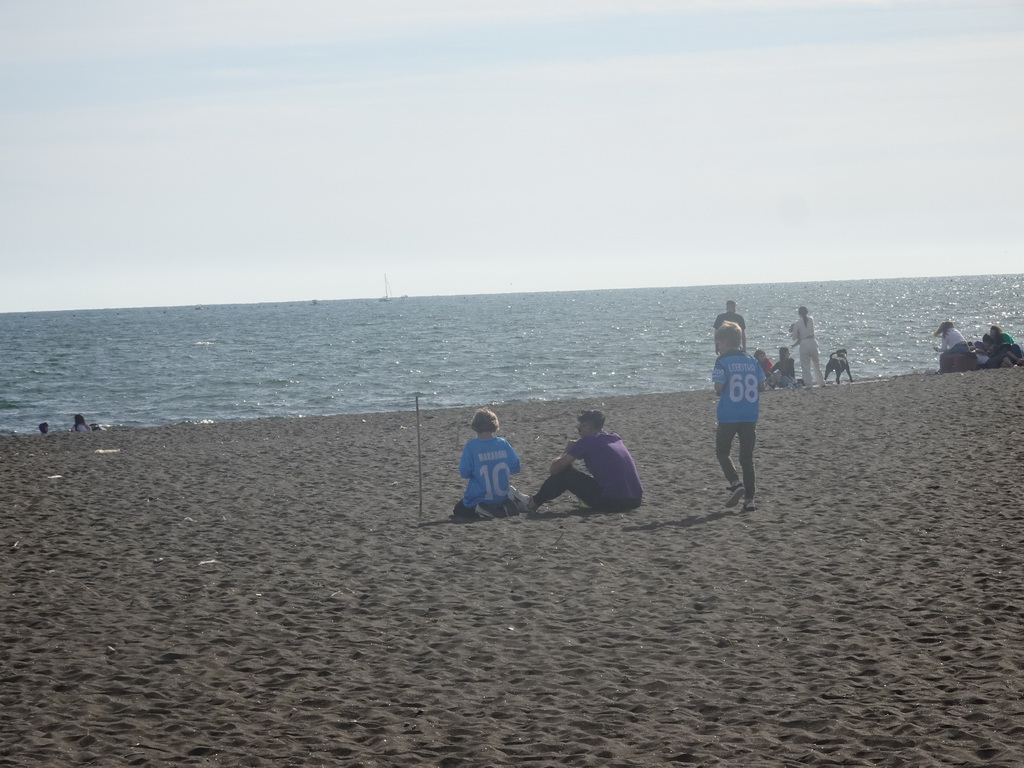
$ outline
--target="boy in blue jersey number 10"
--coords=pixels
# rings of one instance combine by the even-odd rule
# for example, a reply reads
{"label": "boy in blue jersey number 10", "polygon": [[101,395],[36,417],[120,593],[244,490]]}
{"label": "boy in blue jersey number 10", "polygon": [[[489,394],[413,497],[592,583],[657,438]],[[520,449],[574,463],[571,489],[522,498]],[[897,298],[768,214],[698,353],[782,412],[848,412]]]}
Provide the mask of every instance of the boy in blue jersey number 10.
{"label": "boy in blue jersey number 10", "polygon": [[[741,350],[742,332],[738,325],[727,321],[715,331],[715,342],[721,353],[713,368],[712,381],[719,398],[717,409],[716,455],[729,485],[727,508],[735,507],[742,495],[744,499],[743,512],[755,512],[755,475],[753,455],[756,438],[755,431],[759,413],[760,393],[764,391],[766,376],[758,361]],[[732,442],[738,435],[740,463],[743,474],[742,483],[730,457]]]}
{"label": "boy in blue jersey number 10", "polygon": [[463,521],[512,516],[526,511],[526,497],[516,491],[510,484],[510,477],[520,471],[520,459],[510,444],[503,438],[495,436],[499,426],[498,416],[490,409],[478,409],[470,426],[478,435],[465,444],[459,465],[460,476],[469,480],[463,498],[454,507],[452,520]]}

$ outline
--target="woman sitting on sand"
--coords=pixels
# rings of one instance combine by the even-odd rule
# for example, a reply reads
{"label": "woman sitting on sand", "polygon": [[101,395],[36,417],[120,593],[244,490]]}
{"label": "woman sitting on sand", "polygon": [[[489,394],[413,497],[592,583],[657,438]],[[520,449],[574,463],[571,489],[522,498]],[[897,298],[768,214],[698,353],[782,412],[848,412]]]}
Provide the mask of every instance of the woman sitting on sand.
{"label": "woman sitting on sand", "polygon": [[956,329],[952,321],[944,321],[932,335],[936,337],[941,337],[941,345],[933,348],[940,353],[940,359],[943,355],[956,354],[971,354],[972,350],[965,338],[960,331]]}
{"label": "woman sitting on sand", "polygon": [[1011,335],[1003,331],[1000,326],[994,325],[990,329],[990,333],[984,337],[989,357],[983,366],[987,368],[1010,367],[1018,365],[1024,365],[1024,354]]}
{"label": "woman sitting on sand", "polygon": [[74,424],[71,431],[76,432],[88,432],[92,431],[90,426],[82,414],[76,414],[74,417]]}

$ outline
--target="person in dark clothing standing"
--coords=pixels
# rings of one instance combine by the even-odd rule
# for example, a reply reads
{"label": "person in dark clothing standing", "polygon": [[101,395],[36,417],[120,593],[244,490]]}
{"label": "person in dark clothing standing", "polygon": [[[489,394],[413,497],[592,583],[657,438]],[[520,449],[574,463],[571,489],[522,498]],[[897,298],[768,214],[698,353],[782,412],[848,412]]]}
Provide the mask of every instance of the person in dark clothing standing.
{"label": "person in dark clothing standing", "polygon": [[[726,311],[718,315],[713,325],[713,329],[716,331],[726,322],[731,322],[736,324],[741,330],[741,344],[740,349],[746,350],[745,323],[744,318],[736,312],[736,302],[729,299],[726,303]],[[716,338],[715,347],[716,354],[720,354],[719,344]]]}

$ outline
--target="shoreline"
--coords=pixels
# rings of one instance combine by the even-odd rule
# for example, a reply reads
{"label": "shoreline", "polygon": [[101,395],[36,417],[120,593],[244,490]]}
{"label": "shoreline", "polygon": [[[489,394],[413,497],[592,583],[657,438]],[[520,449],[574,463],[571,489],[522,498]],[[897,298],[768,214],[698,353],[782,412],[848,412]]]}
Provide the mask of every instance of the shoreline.
{"label": "shoreline", "polygon": [[[415,411],[128,429],[3,440],[0,597],[4,686],[0,687],[0,755],[14,768],[85,763],[279,766],[283,764],[644,766],[674,762],[707,765],[1019,765],[1024,623],[1024,530],[1017,471],[1024,459],[1024,372],[898,376],[870,387],[835,386],[764,398],[757,437],[758,511],[746,516],[722,508],[726,487],[714,457],[714,397],[711,390],[495,405],[502,429],[524,462],[515,487],[533,493],[585,406],[602,407],[638,462],[646,503],[632,514],[586,514],[564,497],[529,516],[457,526],[446,521],[464,486],[456,467],[474,407],[421,410],[422,452],[417,449]],[[995,405],[1004,420],[997,429],[983,420]],[[423,462],[422,516],[417,467]]]}
{"label": "shoreline", "polygon": [[[356,417],[376,416],[411,412],[415,413],[414,401],[407,410],[389,410],[315,415],[265,416],[234,420],[217,421],[210,419],[196,421],[186,420],[167,424],[135,426],[101,425],[103,432],[121,433],[126,431],[160,429],[175,427],[206,427],[222,425],[243,424],[252,422],[265,423]],[[535,404],[566,402],[584,402],[622,398],[658,397],[669,395],[696,395],[714,393],[710,383],[706,388],[676,391],[635,394],[608,394],[579,398],[536,399],[487,402],[473,405],[426,407],[421,403],[420,412],[452,411],[488,406],[498,408],[509,406],[517,407]],[[905,378],[938,374],[938,369],[926,372],[913,372],[868,378],[856,378],[852,383],[844,379],[840,387],[882,383]],[[0,433],[0,441],[9,438],[23,438],[42,437],[70,433],[70,429],[52,428],[47,436],[35,431]],[[802,388],[787,390],[769,390],[764,394],[771,396],[785,392],[800,392]],[[836,385],[829,383],[823,388],[832,390]]]}

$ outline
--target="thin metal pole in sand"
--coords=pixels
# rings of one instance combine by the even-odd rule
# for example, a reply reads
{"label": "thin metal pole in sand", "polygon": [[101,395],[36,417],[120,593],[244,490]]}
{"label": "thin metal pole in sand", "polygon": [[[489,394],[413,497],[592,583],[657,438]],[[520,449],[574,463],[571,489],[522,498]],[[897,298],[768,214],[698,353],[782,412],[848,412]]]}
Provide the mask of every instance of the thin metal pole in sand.
{"label": "thin metal pole in sand", "polygon": [[422,457],[420,427],[419,395],[415,395],[416,424],[417,446],[418,477],[419,499],[419,510],[418,519],[422,521],[423,507],[423,488]]}

